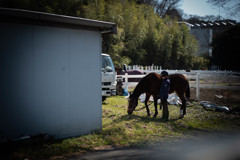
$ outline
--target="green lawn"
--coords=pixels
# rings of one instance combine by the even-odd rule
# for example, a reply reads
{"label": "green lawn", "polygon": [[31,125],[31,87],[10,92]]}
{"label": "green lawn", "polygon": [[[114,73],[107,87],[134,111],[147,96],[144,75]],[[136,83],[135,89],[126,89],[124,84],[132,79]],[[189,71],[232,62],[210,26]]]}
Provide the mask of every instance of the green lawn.
{"label": "green lawn", "polygon": [[[182,119],[178,119],[179,113],[179,106],[169,105],[170,117],[169,121],[161,120],[162,112],[161,110],[157,118],[153,118],[154,110],[153,104],[149,107],[151,111],[151,117],[147,117],[146,109],[141,102],[131,116],[127,116],[127,99],[119,96],[114,96],[106,99],[102,106],[102,129],[96,131],[91,134],[85,135],[75,138],[71,138],[63,140],[35,140],[22,142],[2,144],[0,149],[4,151],[5,156],[16,158],[43,159],[70,154],[77,152],[83,152],[109,147],[128,147],[146,145],[153,145],[159,142],[168,141],[180,138],[185,138],[188,136],[196,135],[196,133],[229,132],[239,131],[240,127],[240,118],[239,114],[227,114],[219,112],[207,111],[200,106],[197,102],[192,102],[187,108],[187,115]],[[240,106],[232,106],[236,108]]]}

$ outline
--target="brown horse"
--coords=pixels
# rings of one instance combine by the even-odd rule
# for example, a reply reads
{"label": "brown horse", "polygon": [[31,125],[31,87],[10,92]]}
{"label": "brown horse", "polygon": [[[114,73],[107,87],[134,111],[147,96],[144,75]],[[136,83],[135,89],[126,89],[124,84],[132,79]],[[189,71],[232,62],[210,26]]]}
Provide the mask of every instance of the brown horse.
{"label": "brown horse", "polygon": [[[128,113],[130,116],[138,104],[138,100],[139,96],[143,93],[146,93],[145,104],[147,112],[147,115],[150,116],[149,109],[147,104],[150,97],[152,95],[154,99],[155,112],[154,117],[156,117],[158,113],[157,106],[158,95],[160,90],[161,84],[161,80],[162,82],[160,75],[156,73],[150,73],[141,79],[141,80],[135,88],[132,94],[129,96]],[[181,100],[182,104],[180,112],[180,118],[183,118],[186,113],[186,99],[184,95],[184,93],[188,99],[190,96],[190,92],[189,83],[187,79],[184,75],[180,74],[171,74],[170,76],[169,74],[170,84],[170,88],[169,93],[173,93],[175,91]],[[163,117],[164,119],[168,119],[168,108],[163,108],[163,115],[167,115],[167,117]]]}

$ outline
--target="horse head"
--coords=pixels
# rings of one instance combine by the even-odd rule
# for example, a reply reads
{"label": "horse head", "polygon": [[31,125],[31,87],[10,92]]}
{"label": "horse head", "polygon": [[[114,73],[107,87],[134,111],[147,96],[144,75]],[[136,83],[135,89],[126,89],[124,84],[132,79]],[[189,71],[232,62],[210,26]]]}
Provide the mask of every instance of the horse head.
{"label": "horse head", "polygon": [[137,98],[132,94],[130,94],[128,101],[128,113],[130,116],[135,109],[138,104],[138,98]]}

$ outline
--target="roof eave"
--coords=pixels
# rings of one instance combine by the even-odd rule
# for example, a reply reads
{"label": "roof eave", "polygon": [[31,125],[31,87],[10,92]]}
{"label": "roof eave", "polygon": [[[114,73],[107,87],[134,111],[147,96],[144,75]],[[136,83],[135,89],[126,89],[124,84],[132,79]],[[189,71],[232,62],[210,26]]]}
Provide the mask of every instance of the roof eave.
{"label": "roof eave", "polygon": [[69,16],[53,14],[41,12],[25,10],[21,9],[20,9],[0,8],[0,17],[11,18],[23,19],[25,20],[40,21],[53,23],[60,24],[64,24],[78,26],[90,27],[99,28],[102,34],[112,33],[115,34],[117,33],[117,28],[115,23],[102,21],[95,20]]}

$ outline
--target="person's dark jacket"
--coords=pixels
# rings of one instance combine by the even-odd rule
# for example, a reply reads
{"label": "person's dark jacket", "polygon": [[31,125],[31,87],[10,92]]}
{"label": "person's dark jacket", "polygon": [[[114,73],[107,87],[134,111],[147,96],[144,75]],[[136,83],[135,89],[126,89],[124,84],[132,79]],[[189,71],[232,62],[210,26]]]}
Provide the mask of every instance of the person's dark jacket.
{"label": "person's dark jacket", "polygon": [[162,80],[161,89],[160,88],[159,98],[162,100],[167,100],[168,98],[169,91],[170,87],[170,81],[167,77],[167,79]]}

